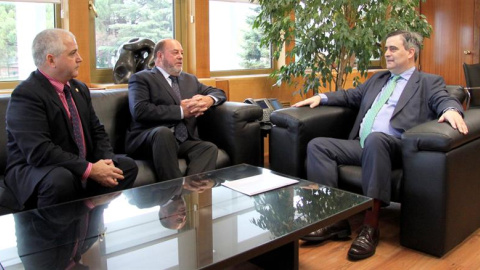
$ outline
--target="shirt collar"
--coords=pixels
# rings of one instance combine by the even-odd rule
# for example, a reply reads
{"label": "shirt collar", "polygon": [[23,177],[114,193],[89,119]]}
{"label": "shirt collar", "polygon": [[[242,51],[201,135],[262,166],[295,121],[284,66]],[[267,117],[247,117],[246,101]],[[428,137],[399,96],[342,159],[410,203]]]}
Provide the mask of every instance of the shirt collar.
{"label": "shirt collar", "polygon": [[[408,81],[414,72],[416,68],[414,67],[412,67],[408,69],[400,74],[398,74],[401,78],[407,81]],[[392,73],[391,72],[391,76],[390,78],[394,76],[396,76]]]}
{"label": "shirt collar", "polygon": [[[45,73],[38,69],[41,74],[45,76],[52,85],[57,93],[63,93],[64,86],[65,84],[51,77]],[[70,87],[70,83],[68,80],[66,84],[67,85]]]}
{"label": "shirt collar", "polygon": [[155,67],[162,73],[162,74],[166,79],[170,79],[169,76],[172,76],[170,74],[160,67],[158,66]]}

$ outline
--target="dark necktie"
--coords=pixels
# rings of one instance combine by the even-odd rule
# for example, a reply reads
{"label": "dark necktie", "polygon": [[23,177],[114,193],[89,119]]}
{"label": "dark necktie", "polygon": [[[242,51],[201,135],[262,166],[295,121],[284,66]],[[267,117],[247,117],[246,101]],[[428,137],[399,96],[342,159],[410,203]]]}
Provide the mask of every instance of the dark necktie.
{"label": "dark necktie", "polygon": [[[188,133],[187,128],[183,120],[181,120],[175,127],[175,136],[178,141],[183,142],[188,138]],[[181,102],[181,96],[178,81],[178,77],[176,76],[169,76],[172,81],[172,88],[175,93]]]}
{"label": "dark necktie", "polygon": [[75,141],[79,150],[79,156],[83,158],[85,158],[86,154],[83,138],[82,134],[83,134],[80,117],[79,118],[78,112],[75,108],[71,94],[69,86],[65,85],[63,90],[65,95],[66,100],[68,105],[68,109],[70,113],[71,121],[73,129]]}

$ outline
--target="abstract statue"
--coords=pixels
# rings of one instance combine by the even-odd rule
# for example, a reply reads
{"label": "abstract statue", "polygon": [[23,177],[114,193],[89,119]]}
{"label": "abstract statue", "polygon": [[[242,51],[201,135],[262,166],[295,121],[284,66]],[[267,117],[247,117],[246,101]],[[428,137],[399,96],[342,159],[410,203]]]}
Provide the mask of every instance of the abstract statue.
{"label": "abstract statue", "polygon": [[128,83],[128,80],[132,74],[141,70],[154,67],[154,63],[153,59],[154,57],[153,52],[155,44],[152,40],[148,39],[133,38],[121,45],[118,51],[119,58],[118,59],[113,70],[114,84]]}

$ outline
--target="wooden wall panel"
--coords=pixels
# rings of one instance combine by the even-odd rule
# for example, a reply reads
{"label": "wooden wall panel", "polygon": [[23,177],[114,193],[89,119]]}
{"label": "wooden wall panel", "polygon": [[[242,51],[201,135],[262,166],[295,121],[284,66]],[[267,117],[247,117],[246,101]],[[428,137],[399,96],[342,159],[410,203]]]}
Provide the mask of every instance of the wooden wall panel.
{"label": "wooden wall panel", "polygon": [[[287,102],[292,104],[311,96],[311,92],[306,96],[302,96],[294,93],[301,85],[302,81],[298,80],[299,86],[285,84],[284,82],[280,87],[274,86],[275,80],[267,75],[260,75],[256,76],[234,77],[222,78],[222,80],[228,80],[229,96],[229,101],[238,101],[242,102],[247,98],[277,98],[281,103]],[[353,87],[353,76],[356,74],[351,74],[347,79],[346,88],[350,88]],[[373,70],[368,73],[368,78],[378,70]],[[218,78],[217,80],[217,87],[218,85]]]}
{"label": "wooden wall panel", "polygon": [[194,1],[188,1],[187,8],[189,14],[187,30],[188,48],[183,48],[188,50],[188,63],[187,72],[195,74],[198,78],[206,78],[210,77],[210,58],[209,35],[209,0],[198,0]]}
{"label": "wooden wall panel", "polygon": [[[425,2],[421,2],[421,13],[427,17],[427,21],[433,26],[432,36],[424,41],[424,47],[421,53],[420,62],[420,67],[423,71],[440,75],[444,78],[447,84],[454,84],[465,85],[464,75],[462,66],[464,62],[469,63],[479,62],[478,47],[476,23],[474,18],[475,12],[475,3],[479,0],[463,0],[459,1],[443,0],[430,0]],[[464,51],[470,51],[470,54],[465,54]]]}
{"label": "wooden wall panel", "polygon": [[90,12],[88,8],[88,0],[68,0],[69,17],[68,30],[72,32],[76,36],[76,40],[79,48],[79,52],[83,59],[83,61],[80,66],[78,80],[85,82],[88,86],[91,83],[90,68],[91,61],[90,56],[89,30]]}

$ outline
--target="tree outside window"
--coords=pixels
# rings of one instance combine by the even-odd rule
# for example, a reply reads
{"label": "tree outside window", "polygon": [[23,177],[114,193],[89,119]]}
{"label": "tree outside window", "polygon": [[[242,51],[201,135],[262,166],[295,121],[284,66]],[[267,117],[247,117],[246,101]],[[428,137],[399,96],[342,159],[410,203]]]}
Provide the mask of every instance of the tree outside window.
{"label": "tree outside window", "polygon": [[118,57],[117,52],[118,48],[124,43],[134,38],[146,38],[151,39],[155,43],[161,39],[174,37],[174,5],[172,0],[96,0],[95,5],[98,13],[98,17],[95,22],[96,50],[96,67],[101,69],[106,68],[113,68]]}
{"label": "tree outside window", "polygon": [[265,69],[270,69],[272,65],[269,47],[260,47],[261,33],[260,29],[253,29],[253,24],[260,11],[260,6],[246,1],[233,1],[209,0],[210,23],[209,27],[210,39],[210,67],[211,71],[229,71],[242,70]]}
{"label": "tree outside window", "polygon": [[16,81],[25,79],[36,68],[33,62],[31,51],[32,42],[34,37],[41,31],[48,28],[53,28],[55,24],[54,8],[56,4],[38,3],[28,3],[0,2],[0,52],[0,81]]}

